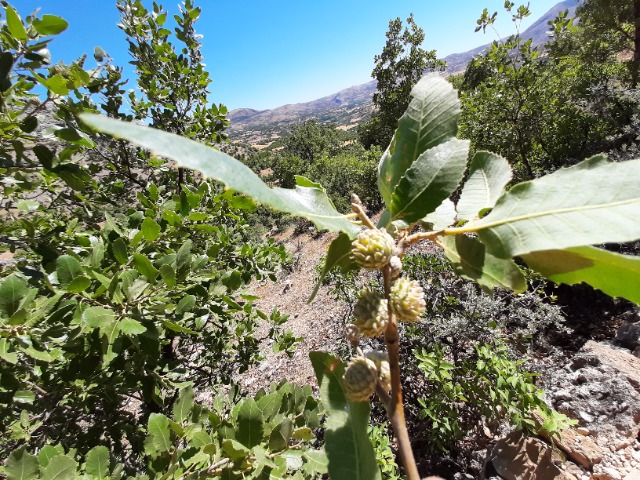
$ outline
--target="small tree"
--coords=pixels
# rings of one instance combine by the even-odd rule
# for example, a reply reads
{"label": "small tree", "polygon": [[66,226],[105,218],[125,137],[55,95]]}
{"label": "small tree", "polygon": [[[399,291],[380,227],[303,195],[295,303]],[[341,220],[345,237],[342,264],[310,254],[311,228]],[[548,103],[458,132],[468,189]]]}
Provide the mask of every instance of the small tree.
{"label": "small tree", "polygon": [[421,46],[425,38],[424,31],[415,22],[413,13],[406,19],[406,25],[403,31],[403,24],[400,18],[389,21],[389,29],[386,34],[387,41],[380,55],[374,57],[375,65],[371,76],[377,80],[377,91],[372,98],[376,109],[371,120],[360,129],[360,137],[363,144],[368,148],[373,145],[384,147],[389,143],[397,126],[398,119],[402,116],[410,101],[410,91],[427,70],[444,70],[445,63],[437,58],[435,50],[425,51]]}

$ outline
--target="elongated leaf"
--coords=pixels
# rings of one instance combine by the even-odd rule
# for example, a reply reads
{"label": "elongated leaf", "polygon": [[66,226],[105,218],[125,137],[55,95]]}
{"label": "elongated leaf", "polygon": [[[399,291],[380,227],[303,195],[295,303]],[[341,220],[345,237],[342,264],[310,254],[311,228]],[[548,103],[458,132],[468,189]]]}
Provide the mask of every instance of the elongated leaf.
{"label": "elongated leaf", "polygon": [[517,185],[499,199],[493,211],[481,220],[473,221],[461,228],[451,229],[446,233],[477,232],[481,240],[495,256],[504,258],[545,250],[562,250],[572,247],[613,242],[628,242],[640,238],[640,222],[637,217],[640,210],[640,158],[619,163],[588,162],[588,167],[579,165],[568,169],[563,169],[544,177]]}
{"label": "elongated leaf", "polygon": [[160,225],[151,218],[147,217],[142,223],[141,229],[143,234],[144,239],[151,242],[157,239],[160,233],[161,229]]}
{"label": "elongated leaf", "polygon": [[118,329],[124,334],[128,336],[133,336],[141,334],[147,331],[147,328],[138,321],[131,318],[124,318],[118,322]]}
{"label": "elongated leaf", "polygon": [[293,424],[290,419],[285,417],[272,431],[269,437],[269,449],[272,451],[284,450],[287,446],[293,432]]}
{"label": "elongated leaf", "polygon": [[91,284],[91,280],[83,275],[80,275],[76,277],[67,285],[66,290],[71,293],[78,293],[82,292],[88,288]]}
{"label": "elongated leaf", "polygon": [[110,454],[108,449],[104,446],[96,446],[87,453],[85,470],[87,474],[100,478],[108,477],[110,469]]}
{"label": "elongated leaf", "polygon": [[171,434],[169,427],[169,419],[162,414],[152,413],[149,418],[148,423],[148,436],[145,442],[145,452],[155,458],[157,456],[169,451],[172,445]]}
{"label": "elongated leaf", "polygon": [[463,235],[458,235],[454,237],[443,237],[440,242],[446,256],[452,264],[455,272],[462,277],[476,282],[489,292],[495,287],[499,287],[509,289],[519,293],[527,289],[524,275],[513,260],[499,258],[488,253],[485,245],[476,239]]}
{"label": "elongated leaf", "polygon": [[310,356],[320,389],[320,395],[327,413],[325,440],[325,449],[329,462],[328,468],[330,479],[335,480],[367,480],[380,479],[380,473],[377,466],[374,450],[367,433],[370,406],[368,402],[348,403],[345,397],[342,382],[345,367],[343,362],[331,355],[323,352],[311,352]]}
{"label": "elongated leaf", "polygon": [[254,399],[250,398],[244,401],[238,412],[236,439],[246,447],[250,449],[259,444],[262,440],[264,432],[263,415],[260,409]]}
{"label": "elongated leaf", "polygon": [[15,39],[23,41],[28,39],[27,32],[21,19],[19,15],[11,5],[7,5],[5,8],[6,17],[6,21],[9,32]]}
{"label": "elongated leaf", "polygon": [[460,112],[460,104],[457,94],[449,82],[435,74],[431,74],[424,77],[416,84],[411,93],[412,99],[405,114],[400,118],[396,132],[390,146],[384,154],[379,165],[378,187],[387,206],[391,205],[392,194],[407,170],[420,155],[427,150],[436,146],[455,136],[457,132],[457,125]]}
{"label": "elongated leaf", "polygon": [[512,171],[508,162],[503,158],[490,152],[480,151],[474,155],[471,163],[469,176],[463,187],[457,206],[458,220],[471,220],[476,217],[481,210],[493,208],[497,200],[503,193],[506,186],[512,179]]}
{"label": "elongated leaf", "polygon": [[391,204],[389,208],[393,220],[400,219],[407,223],[416,222],[432,212],[455,191],[463,177],[466,167],[469,145],[469,140],[452,139],[426,151],[418,157],[400,180],[392,196]]}
{"label": "elongated leaf", "polygon": [[194,403],[194,392],[192,387],[188,386],[181,391],[177,401],[176,402],[173,407],[173,415],[176,422],[182,423],[190,417],[191,413]]}
{"label": "elongated leaf", "polygon": [[86,309],[82,314],[82,318],[88,327],[93,328],[105,328],[109,325],[115,322],[115,312],[111,310],[107,309],[103,307],[94,306]]}
{"label": "elongated leaf", "polygon": [[222,443],[222,449],[227,456],[233,461],[237,461],[245,458],[249,455],[250,451],[244,445],[237,441],[233,439],[225,439]]}
{"label": "elongated leaf", "polygon": [[58,281],[62,287],[66,289],[76,277],[82,274],[82,265],[74,256],[68,255],[61,255],[56,261],[56,269]]}
{"label": "elongated leaf", "polygon": [[40,35],[56,35],[66,30],[68,26],[68,22],[62,18],[54,15],[43,14],[42,18],[35,18],[32,23],[36,30]]}
{"label": "elongated leaf", "polygon": [[128,140],[140,146],[150,149],[157,154],[175,161],[180,165],[200,171],[205,175],[225,183],[229,188],[245,194],[262,203],[270,205],[277,210],[306,218],[315,223],[319,228],[337,232],[342,231],[354,237],[358,229],[346,216],[337,212],[324,192],[318,188],[297,186],[295,190],[269,187],[248,167],[232,157],[220,151],[179,136],[151,128],[118,121],[102,116],[83,113],[82,118],[86,123],[100,131]]}
{"label": "elongated leaf", "polygon": [[13,273],[5,279],[0,286],[0,312],[7,317],[13,316],[19,310],[22,299],[27,295],[28,291],[27,281]]}
{"label": "elongated leaf", "polygon": [[111,241],[111,246],[113,255],[118,263],[122,265],[127,264],[128,260],[127,246],[124,240],[120,237],[117,237],[112,243]]}
{"label": "elongated leaf", "polygon": [[574,284],[584,282],[596,288],[613,297],[621,297],[640,305],[640,257],[623,255],[588,246],[566,249],[564,250],[553,250],[530,253],[522,257],[530,267],[556,283]]}
{"label": "elongated leaf", "polygon": [[10,453],[6,465],[5,472],[7,476],[7,480],[31,480],[38,477],[39,465],[36,457],[26,451],[26,447],[22,447]]}
{"label": "elongated leaf", "polygon": [[342,273],[360,268],[356,264],[352,259],[351,255],[352,247],[352,240],[347,234],[341,233],[337,238],[333,240],[329,247],[325,261],[324,267],[319,277],[308,302],[312,302],[317,294],[323,280],[332,268],[339,267]]}
{"label": "elongated leaf", "polygon": [[159,273],[159,271],[155,268],[150,260],[143,254],[135,253],[133,256],[133,263],[136,270],[141,274],[145,276],[150,283],[154,283]]}

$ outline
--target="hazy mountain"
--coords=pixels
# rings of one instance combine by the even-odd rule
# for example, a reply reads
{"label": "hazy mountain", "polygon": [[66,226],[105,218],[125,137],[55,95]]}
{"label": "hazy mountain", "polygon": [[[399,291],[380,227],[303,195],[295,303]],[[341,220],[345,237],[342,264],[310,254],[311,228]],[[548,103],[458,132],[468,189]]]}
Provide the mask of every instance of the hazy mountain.
{"label": "hazy mountain", "polygon": [[[248,108],[235,109],[228,113],[231,124],[227,131],[231,139],[250,144],[268,144],[277,138],[286,134],[289,126],[312,118],[324,123],[333,123],[346,130],[355,126],[370,115],[373,107],[372,97],[376,89],[375,80],[348,88],[336,93],[310,102],[286,105],[272,109],[260,111]],[[534,45],[542,45],[548,41],[548,22],[553,20],[561,11],[569,10],[569,16],[574,17],[578,0],[565,0],[555,5],[522,33],[523,38],[532,38]],[[452,54],[444,58],[447,63],[447,74],[463,72],[468,63],[474,56],[482,53],[490,44],[486,44],[465,52]]]}

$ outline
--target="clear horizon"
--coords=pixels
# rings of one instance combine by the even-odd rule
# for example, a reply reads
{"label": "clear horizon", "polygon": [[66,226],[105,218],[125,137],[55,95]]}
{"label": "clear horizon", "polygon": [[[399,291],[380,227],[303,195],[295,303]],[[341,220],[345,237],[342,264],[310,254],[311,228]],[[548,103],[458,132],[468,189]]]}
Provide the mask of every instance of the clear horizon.
{"label": "clear horizon", "polygon": [[[436,50],[439,58],[469,50],[496,39],[496,32],[474,33],[476,22],[484,8],[498,12],[497,31],[501,37],[514,33],[514,28],[501,0],[445,2],[413,2],[401,0],[394,4],[380,0],[326,0],[322,2],[295,2],[291,0],[277,0],[268,4],[243,0],[228,2],[220,0],[201,0],[194,3],[202,8],[202,14],[196,25],[197,32],[203,35],[203,55],[212,79],[210,101],[225,104],[229,109],[246,108],[261,110],[310,101],[330,95],[344,89],[370,81],[375,55],[380,53],[385,43],[389,20],[398,17],[404,20],[413,11],[416,22],[425,32],[426,38],[422,48]],[[113,0],[91,0],[80,4],[67,0],[15,0],[10,2],[23,18],[40,6],[40,14],[60,15],[69,22],[69,28],[50,44],[53,60],[69,62],[86,53],[90,56],[87,65],[91,67],[93,46],[101,46],[114,60],[115,65],[122,66],[129,81],[128,88],[136,88],[124,33],[117,27],[119,17]],[[531,15],[521,24],[522,31],[554,6],[559,0],[533,0],[530,5]],[[178,2],[162,3],[171,15],[178,11]],[[152,2],[144,2],[149,9]]]}

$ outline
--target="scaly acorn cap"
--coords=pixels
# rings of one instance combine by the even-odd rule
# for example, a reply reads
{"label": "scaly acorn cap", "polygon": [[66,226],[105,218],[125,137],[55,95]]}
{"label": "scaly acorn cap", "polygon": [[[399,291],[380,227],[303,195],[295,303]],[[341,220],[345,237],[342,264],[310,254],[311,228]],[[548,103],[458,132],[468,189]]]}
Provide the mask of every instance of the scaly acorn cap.
{"label": "scaly acorn cap", "polygon": [[365,357],[374,362],[377,368],[378,374],[378,380],[383,388],[387,391],[391,391],[391,379],[389,359],[388,354],[385,352],[374,350],[365,354]]}
{"label": "scaly acorn cap", "polygon": [[392,310],[399,319],[406,322],[417,322],[426,309],[426,303],[424,297],[424,291],[417,281],[403,277],[398,279],[392,284],[389,297],[390,306]]}
{"label": "scaly acorn cap", "polygon": [[394,253],[395,247],[395,241],[384,229],[368,229],[361,231],[352,243],[352,257],[357,264],[364,268],[374,270],[382,268],[389,262]]}
{"label": "scaly acorn cap", "polygon": [[364,402],[369,400],[375,390],[378,376],[378,370],[374,362],[364,357],[353,357],[347,366],[343,378],[343,383],[346,397],[349,402]]}
{"label": "scaly acorn cap", "polygon": [[365,289],[360,295],[354,307],[354,313],[355,319],[353,323],[360,331],[364,335],[368,337],[373,337],[381,335],[384,331],[388,322],[388,302],[382,295],[375,291],[370,289]]}

